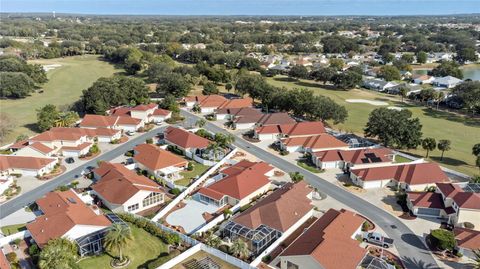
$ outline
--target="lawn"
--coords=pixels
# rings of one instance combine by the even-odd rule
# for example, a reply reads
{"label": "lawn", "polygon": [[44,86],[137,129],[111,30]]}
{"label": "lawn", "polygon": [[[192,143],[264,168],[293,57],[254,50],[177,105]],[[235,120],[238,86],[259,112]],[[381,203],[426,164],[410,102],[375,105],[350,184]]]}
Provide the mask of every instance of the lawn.
{"label": "lawn", "polygon": [[36,110],[48,104],[53,104],[59,106],[70,105],[79,99],[83,90],[91,86],[94,81],[101,77],[108,77],[121,70],[115,70],[114,66],[106,62],[100,60],[98,56],[89,55],[79,56],[62,58],[35,60],[30,62],[45,65],[59,64],[60,66],[47,72],[48,82],[42,85],[43,93],[34,93],[30,96],[22,99],[16,99],[0,100],[0,104],[1,112],[7,114],[15,123],[16,127],[1,143],[3,144],[13,142],[19,134],[26,134],[30,135],[35,132],[36,114]]}
{"label": "lawn", "polygon": [[407,163],[412,161],[412,160],[402,156],[398,155],[396,155],[395,158],[395,162],[398,163]]}
{"label": "lawn", "polygon": [[17,233],[18,232],[26,230],[26,225],[24,224],[16,224],[18,225],[13,225],[5,226],[1,227],[1,229],[2,233],[6,236]]}
{"label": "lawn", "polygon": [[320,173],[323,171],[315,167],[310,161],[304,160],[299,160],[301,161],[297,161],[297,165],[313,173]]}
{"label": "lawn", "polygon": [[[159,239],[134,225],[130,225],[130,226],[134,240],[131,241],[124,253],[131,259],[131,263],[124,269],[135,269],[148,261],[156,259],[161,253],[166,253],[168,249],[166,245]],[[83,269],[110,268],[110,262],[112,257],[107,254],[103,254],[95,257],[88,257],[82,260],[78,263],[79,267]]]}
{"label": "lawn", "polygon": [[[349,91],[345,91],[329,89],[321,84],[310,80],[293,81],[285,77],[278,76],[273,78],[267,78],[267,81],[273,85],[289,89],[294,88],[307,88],[313,90],[315,93],[329,97],[347,108],[349,115],[345,123],[332,126],[338,130],[352,132],[361,135],[363,134],[363,129],[368,119],[369,113],[378,106],[361,103],[349,103],[344,100],[349,99],[364,99],[387,102],[392,106],[405,107],[411,110],[414,116],[419,118],[423,126],[422,131],[425,137],[434,137],[437,141],[440,139],[447,139],[451,140],[452,146],[450,151],[446,152],[443,161],[440,161],[441,152],[437,150],[430,153],[430,159],[441,163],[445,166],[470,175],[478,174],[479,169],[475,167],[475,159],[471,152],[473,145],[480,142],[480,120],[476,120],[451,113],[439,111],[423,107],[402,103],[399,96],[384,94],[372,91],[356,89]],[[425,156],[425,150],[420,149],[408,151],[418,157]]]}
{"label": "lawn", "polygon": [[191,179],[201,175],[202,174],[210,167],[196,162],[194,164],[194,169],[191,171],[184,171],[180,173],[183,177],[183,179],[176,181],[175,180],[175,184],[183,186],[188,186],[189,182],[190,184]]}

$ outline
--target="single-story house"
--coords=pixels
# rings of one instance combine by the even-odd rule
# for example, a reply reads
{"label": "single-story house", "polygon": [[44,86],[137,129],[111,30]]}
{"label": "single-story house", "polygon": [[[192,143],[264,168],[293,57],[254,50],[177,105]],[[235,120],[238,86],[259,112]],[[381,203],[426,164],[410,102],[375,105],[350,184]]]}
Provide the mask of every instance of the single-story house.
{"label": "single-story house", "polygon": [[14,174],[18,174],[32,176],[41,176],[50,173],[54,168],[57,162],[57,158],[44,158],[24,156],[4,155],[0,155],[0,176],[3,177]]}
{"label": "single-story house", "polygon": [[366,168],[350,169],[350,178],[354,184],[366,189],[375,188],[381,188],[387,186],[399,187],[408,191],[423,191],[426,187],[435,186],[436,183],[442,183],[450,181],[447,175],[442,170],[438,164],[434,163],[413,163],[411,164],[403,164],[388,166],[374,167]]}
{"label": "single-story house", "polygon": [[480,249],[480,231],[471,229],[463,228],[454,228],[454,232],[458,251],[464,255],[472,259],[477,258],[473,251]]}
{"label": "single-story house", "polygon": [[179,149],[183,151],[186,156],[191,158],[195,154],[202,150],[206,149],[211,142],[207,139],[199,136],[186,130],[176,127],[170,126],[165,129],[164,134],[164,140],[167,144],[175,146]]}
{"label": "single-story house", "polygon": [[361,168],[377,166],[388,165],[392,164],[394,159],[394,152],[387,148],[356,148],[358,149],[342,150],[333,150],[317,151],[312,154],[312,161],[319,169],[339,168],[347,171],[352,168]]}
{"label": "single-story house", "polygon": [[326,133],[322,133],[322,134],[311,136],[292,137],[288,138],[280,139],[279,145],[282,150],[286,150],[290,152],[313,152],[325,150],[343,149],[345,150],[349,148],[348,144],[338,139],[331,135]]}
{"label": "single-story house", "polygon": [[424,74],[425,75],[419,74],[414,74],[416,75],[412,75],[412,79],[415,84],[420,84],[418,85],[427,84],[432,84],[432,83],[435,79],[435,77]]}
{"label": "single-story house", "polygon": [[452,208],[447,209],[444,204],[442,194],[435,192],[430,192],[421,191],[417,192],[407,192],[407,205],[408,207],[414,215],[423,217],[444,218],[448,217],[448,215],[453,213]]}
{"label": "single-story house", "polygon": [[435,78],[432,83],[433,85],[437,87],[448,88],[452,88],[459,84],[463,82],[462,80],[452,76],[444,76],[446,77]]}
{"label": "single-story house", "polygon": [[168,110],[157,108],[159,109],[155,109],[149,118],[149,121],[152,122],[156,123],[163,122],[168,119],[171,118],[172,114],[172,112]]}
{"label": "single-story house", "polygon": [[[49,240],[57,238],[66,238],[70,240],[75,241],[79,244],[80,255],[97,254],[103,250],[102,239],[108,229],[111,225],[111,222],[96,205],[87,205],[73,189],[61,192],[57,191],[48,193],[47,195],[37,200],[36,203],[43,214],[37,217],[34,221],[27,224],[26,226],[33,239],[41,248],[46,245]],[[94,240],[87,240],[90,238]]]}
{"label": "single-story house", "polygon": [[108,116],[87,114],[82,120],[79,127],[94,129],[99,128],[107,128],[125,131],[125,132],[132,131],[137,131],[139,128],[144,127],[145,122],[141,119],[133,118],[129,116]]}
{"label": "single-story house", "polygon": [[136,213],[161,204],[165,201],[165,194],[160,187],[155,181],[151,180],[144,176],[138,175],[133,171],[127,169],[124,165],[117,163],[102,162],[94,171],[94,175],[98,180],[92,187],[93,191],[102,201],[104,205],[114,212],[123,213],[121,212]]}
{"label": "single-story house", "polygon": [[273,125],[292,124],[297,122],[287,114],[289,113],[277,112],[279,113],[271,113],[265,114],[257,121],[256,126],[259,127]]}
{"label": "single-story house", "polygon": [[139,144],[134,149],[134,159],[140,169],[147,170],[150,175],[154,175],[156,177],[161,177],[169,181],[174,181],[182,178],[180,172],[185,170],[188,165],[188,161],[166,150],[162,149],[157,146],[150,144]]}
{"label": "single-story house", "polygon": [[398,83],[385,81],[384,80],[376,79],[364,79],[363,82],[363,86],[367,89],[374,90],[382,92],[387,91],[387,89],[398,85]]}
{"label": "single-story house", "polygon": [[263,115],[259,109],[257,109],[250,107],[243,107],[241,108],[223,108],[217,109],[215,113],[217,121],[218,120],[234,120],[235,118],[239,118],[245,116],[252,116],[252,115],[261,117]]}
{"label": "single-story house", "polygon": [[94,135],[87,132],[79,128],[52,128],[52,130],[47,131],[33,137],[28,140],[30,145],[36,142],[41,143],[48,148],[53,149],[57,152],[64,156],[78,156],[85,155],[93,144],[93,139]]}
{"label": "single-story house", "polygon": [[251,199],[267,191],[271,188],[269,177],[273,175],[273,167],[264,162],[251,162],[246,160],[242,160],[236,164],[221,171],[220,174],[220,179],[209,185],[203,187],[197,192],[197,196],[200,201],[222,207],[228,204],[232,206],[239,204],[241,206],[250,203]]}
{"label": "single-story house", "polygon": [[25,146],[19,149],[13,153],[13,155],[20,156],[41,157],[53,157],[53,156],[56,152],[56,148],[51,148],[40,142],[32,142],[31,144],[27,141],[25,141]]}
{"label": "single-story house", "polygon": [[447,209],[454,214],[449,214],[449,223],[450,223],[456,226],[464,226],[464,223],[468,222],[474,225],[476,229],[480,228],[480,183],[470,183],[464,182],[462,183],[437,183],[437,192],[442,195],[444,204]]}
{"label": "single-story house", "polygon": [[364,258],[368,254],[368,250],[360,246],[360,243],[356,240],[356,236],[362,233],[362,226],[366,219],[354,213],[343,209],[339,211],[334,209],[330,209],[318,219],[287,247],[279,255],[281,269],[308,269],[313,268],[336,269],[345,269],[358,268]]}
{"label": "single-story house", "polygon": [[249,98],[238,98],[228,99],[223,96],[219,95],[202,95],[198,96],[189,96],[184,98],[185,103],[188,108],[192,108],[197,104],[200,108],[200,113],[214,113],[217,109],[238,108],[247,107],[251,107],[253,103],[253,99]]}
{"label": "single-story house", "polygon": [[70,133],[76,133],[82,135],[86,135],[88,139],[87,142],[93,142],[96,138],[100,142],[104,142],[108,143],[114,140],[121,138],[121,132],[122,131],[108,128],[102,128],[102,127],[94,129],[82,128],[72,128],[58,127],[54,127],[49,130],[55,133],[59,132]]}
{"label": "single-story house", "polygon": [[262,199],[245,211],[231,219],[227,223],[221,230],[222,236],[230,238],[241,238],[247,243],[249,251],[255,256],[261,253],[269,246],[284,234],[288,236],[313,215],[313,207],[311,204],[311,198],[312,190],[303,180],[295,184],[291,183],[287,183],[282,186],[269,195]]}
{"label": "single-story house", "polygon": [[254,136],[260,140],[270,140],[285,137],[293,138],[294,137],[303,137],[323,134],[326,132],[325,128],[322,122],[318,121],[313,122],[306,121],[302,122],[296,122],[284,124],[272,125],[265,126],[254,129]]}

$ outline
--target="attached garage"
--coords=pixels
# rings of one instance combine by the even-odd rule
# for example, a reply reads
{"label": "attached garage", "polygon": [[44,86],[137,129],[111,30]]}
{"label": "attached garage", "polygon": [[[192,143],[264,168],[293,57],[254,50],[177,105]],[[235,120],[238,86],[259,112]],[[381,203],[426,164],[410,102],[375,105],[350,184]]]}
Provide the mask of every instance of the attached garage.
{"label": "attached garage", "polygon": [[440,217],[441,215],[441,209],[431,208],[418,208],[415,215],[419,216],[432,217]]}

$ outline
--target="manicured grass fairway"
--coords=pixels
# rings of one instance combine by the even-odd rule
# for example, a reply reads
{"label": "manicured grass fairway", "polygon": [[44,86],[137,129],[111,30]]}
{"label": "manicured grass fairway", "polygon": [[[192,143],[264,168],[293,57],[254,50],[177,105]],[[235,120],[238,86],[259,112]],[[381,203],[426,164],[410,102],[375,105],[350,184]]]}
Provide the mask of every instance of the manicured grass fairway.
{"label": "manicured grass fairway", "polygon": [[191,171],[185,171],[180,173],[183,177],[184,178],[175,182],[177,185],[186,186],[190,183],[191,179],[201,175],[202,174],[210,167],[196,162],[194,164],[194,169]]}
{"label": "manicured grass fairway", "polygon": [[[134,225],[130,225],[134,239],[128,245],[124,253],[126,255],[131,259],[131,263],[125,269],[135,269],[146,262],[155,259],[162,253],[167,251],[167,246],[159,239],[153,236],[142,229],[139,228]],[[110,262],[112,257],[107,254],[103,254],[95,257],[88,257],[82,260],[78,263],[79,267],[84,269],[110,268]]]}
{"label": "manicured grass fairway", "polygon": [[45,65],[56,64],[60,64],[61,66],[47,72],[48,82],[43,85],[44,93],[34,93],[30,96],[23,99],[9,100],[0,100],[0,112],[9,115],[15,123],[16,127],[1,143],[4,144],[14,141],[19,134],[26,134],[30,135],[34,133],[36,120],[36,110],[48,104],[53,104],[59,106],[72,104],[79,99],[83,90],[92,85],[94,81],[101,77],[108,77],[119,71],[114,68],[112,64],[99,60],[99,56],[89,55],[79,56],[63,58],[35,60],[30,62]]}
{"label": "manicured grass fairway", "polygon": [[17,233],[18,232],[26,230],[26,225],[24,224],[20,224],[16,225],[12,225],[6,226],[1,227],[1,229],[2,233],[6,236]]}
{"label": "manicured grass fairway", "polygon": [[[349,103],[344,100],[349,99],[363,99],[388,102],[391,106],[405,107],[411,110],[414,116],[419,118],[423,126],[422,130],[425,137],[432,137],[437,140],[444,139],[450,139],[452,144],[452,149],[446,153],[442,162],[440,162],[441,151],[436,150],[430,153],[430,159],[441,163],[445,166],[470,175],[478,174],[479,170],[475,166],[475,160],[471,152],[473,145],[480,142],[480,120],[474,120],[454,114],[402,103],[401,98],[397,96],[379,93],[372,91],[356,89],[349,91],[339,91],[331,89],[326,89],[322,84],[309,80],[292,81],[285,77],[278,76],[273,78],[267,78],[267,81],[273,85],[280,87],[293,88],[308,88],[320,95],[328,96],[340,104],[345,106],[349,113],[348,119],[345,123],[334,126],[335,129],[352,132],[363,135],[363,128],[368,120],[368,116],[371,111],[377,107],[369,104],[359,103]],[[419,147],[418,149],[409,151],[409,153],[421,156],[425,156],[425,151]]]}

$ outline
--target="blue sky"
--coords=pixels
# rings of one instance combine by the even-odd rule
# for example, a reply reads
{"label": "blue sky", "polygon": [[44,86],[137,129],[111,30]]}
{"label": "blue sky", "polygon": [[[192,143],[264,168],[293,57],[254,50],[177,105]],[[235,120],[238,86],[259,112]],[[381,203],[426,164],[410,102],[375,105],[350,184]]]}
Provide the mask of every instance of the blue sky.
{"label": "blue sky", "polygon": [[0,12],[46,12],[94,14],[138,14],[143,15],[147,14],[170,15],[428,15],[474,13],[480,13],[480,0],[0,0]]}

